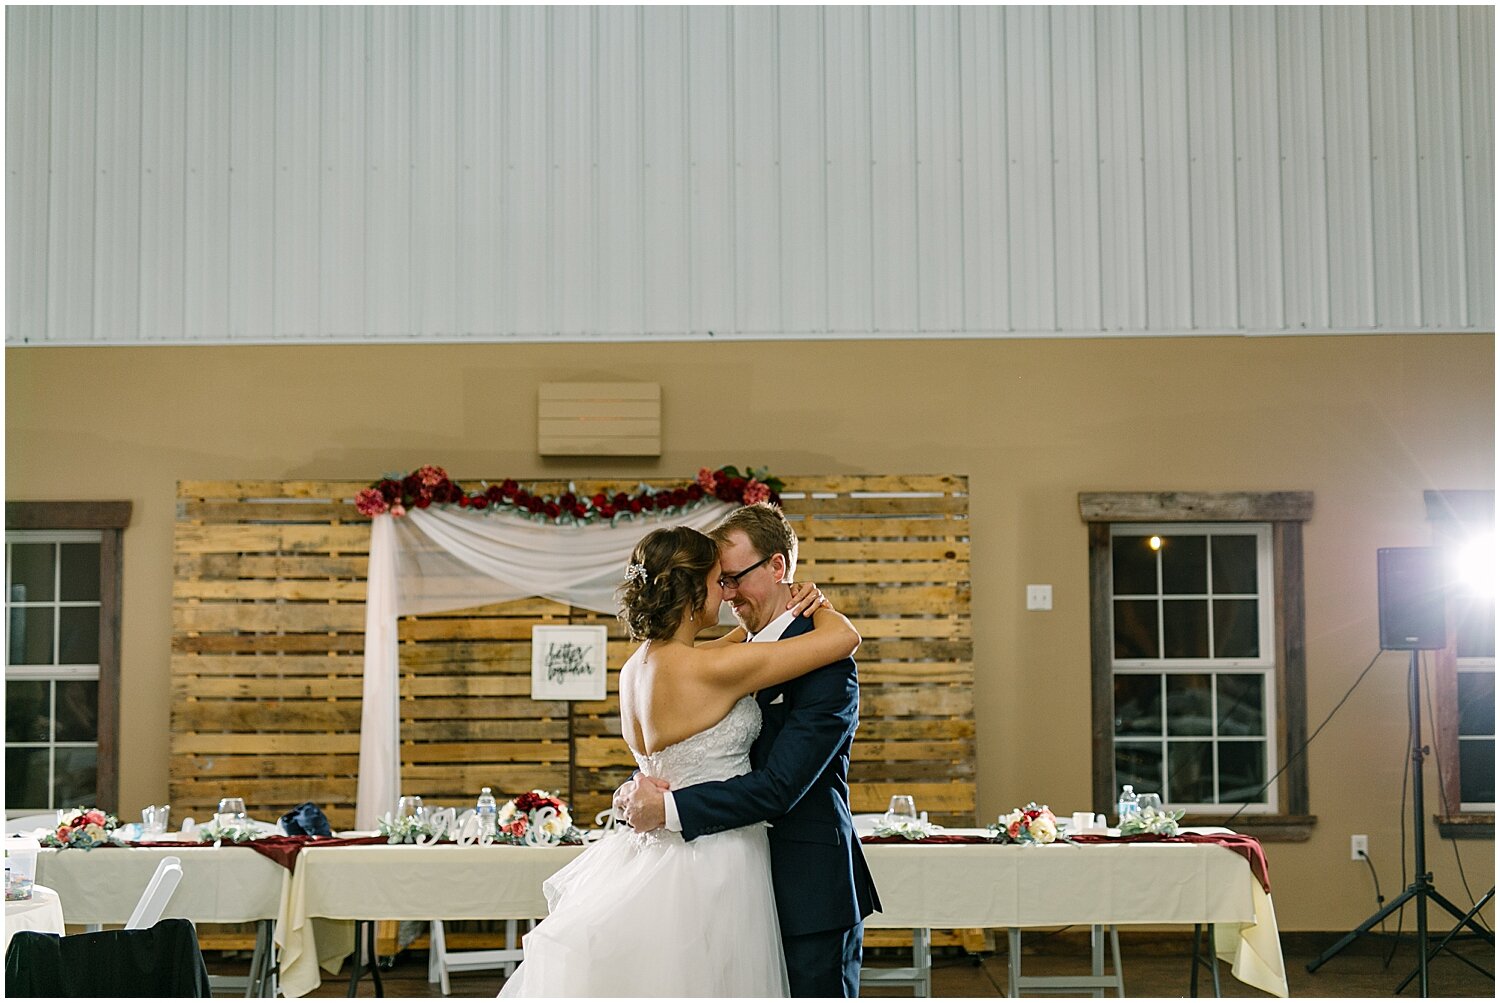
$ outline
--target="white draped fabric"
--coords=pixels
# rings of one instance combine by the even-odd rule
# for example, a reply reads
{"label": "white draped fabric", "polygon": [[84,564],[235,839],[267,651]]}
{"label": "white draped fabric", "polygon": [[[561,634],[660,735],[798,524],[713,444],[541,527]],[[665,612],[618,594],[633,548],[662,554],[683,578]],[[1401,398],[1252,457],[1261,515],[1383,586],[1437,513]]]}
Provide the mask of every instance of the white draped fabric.
{"label": "white draped fabric", "polygon": [[574,526],[538,522],[510,514],[447,508],[412,509],[401,519],[387,514],[373,517],[368,574],[362,722],[355,827],[374,830],[380,816],[393,808],[399,795],[399,718],[397,618],[402,615],[439,612],[539,596],[598,612],[613,613],[617,609],[613,595],[636,543],[655,527],[683,524],[706,532],[735,507],[712,498],[692,510],[671,517]]}

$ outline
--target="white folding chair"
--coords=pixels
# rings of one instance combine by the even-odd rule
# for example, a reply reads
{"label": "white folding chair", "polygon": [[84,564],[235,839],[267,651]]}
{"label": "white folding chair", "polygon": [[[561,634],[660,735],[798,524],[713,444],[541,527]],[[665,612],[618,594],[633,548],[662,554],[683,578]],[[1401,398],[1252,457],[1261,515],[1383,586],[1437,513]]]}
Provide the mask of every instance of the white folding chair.
{"label": "white folding chair", "polygon": [[[453,951],[448,949],[443,920],[432,920],[429,955],[429,983],[439,983],[442,996],[450,995],[449,973],[499,969],[507,979],[522,959],[522,950],[519,937],[521,920],[510,919],[506,921],[506,945],[503,949]],[[528,931],[536,927],[538,919],[525,920]]]}
{"label": "white folding chair", "polygon": [[125,929],[145,929],[154,926],[161,918],[167,904],[181,881],[183,873],[180,858],[169,856],[162,859],[126,924]]}

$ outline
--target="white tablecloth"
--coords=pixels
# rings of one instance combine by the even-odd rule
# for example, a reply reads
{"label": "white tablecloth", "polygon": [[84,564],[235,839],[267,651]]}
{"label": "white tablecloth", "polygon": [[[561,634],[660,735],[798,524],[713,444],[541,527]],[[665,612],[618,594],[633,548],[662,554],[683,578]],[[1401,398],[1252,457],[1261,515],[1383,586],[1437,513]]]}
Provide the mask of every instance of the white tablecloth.
{"label": "white tablecloth", "polygon": [[[1233,963],[1234,976],[1251,985],[1285,997],[1286,979],[1272,904],[1241,856],[1215,845],[1143,843],[1117,846],[869,845],[863,847],[886,911],[866,920],[871,928],[1033,927],[1073,924],[1216,924],[1216,953]],[[332,973],[352,950],[352,939],[342,934],[334,944],[313,927],[312,918],[363,919],[492,919],[541,917],[546,914],[541,882],[583,850],[576,848],[374,846],[313,848],[302,851],[277,928],[281,957],[281,989],[288,997],[304,995],[320,985],[319,962]]]}
{"label": "white tablecloth", "polygon": [[7,901],[5,905],[4,936],[4,948],[0,950],[0,958],[9,946],[13,934],[22,930],[30,930],[61,935],[65,932],[63,911],[58,893],[54,890],[40,885],[33,885],[31,900]]}
{"label": "white tablecloth", "polygon": [[1234,976],[1243,982],[1284,998],[1288,990],[1273,905],[1241,855],[1212,844],[1126,843],[1119,845],[1072,845],[1059,842],[1046,846],[950,844],[868,844],[863,847],[885,910],[865,921],[872,928],[965,928],[1151,924],[1215,924],[1216,954],[1231,963]]}
{"label": "white tablecloth", "polygon": [[164,918],[186,918],[197,923],[238,923],[278,917],[290,871],[248,847],[214,847],[210,845],[184,844],[179,847],[103,847],[91,850],[67,849],[42,849],[37,856],[37,880],[60,892],[67,924],[125,924],[163,857],[176,855],[182,862],[183,878],[165,907]]}
{"label": "white tablecloth", "polygon": [[504,845],[462,846],[365,845],[302,849],[275,932],[280,954],[280,989],[287,998],[305,995],[320,985],[319,965],[334,974],[353,948],[352,931],[337,932],[313,922],[316,918],[349,920],[518,919],[546,916],[546,904],[542,892],[542,881],[583,851],[582,847],[531,848]]}

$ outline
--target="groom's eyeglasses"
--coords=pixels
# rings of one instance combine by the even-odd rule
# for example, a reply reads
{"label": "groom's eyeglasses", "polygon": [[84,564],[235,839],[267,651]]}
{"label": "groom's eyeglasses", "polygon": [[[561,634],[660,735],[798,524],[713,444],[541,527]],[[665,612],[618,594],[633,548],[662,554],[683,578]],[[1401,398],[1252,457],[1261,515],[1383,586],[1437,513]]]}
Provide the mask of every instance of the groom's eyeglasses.
{"label": "groom's eyeglasses", "polygon": [[741,579],[769,561],[772,557],[768,556],[739,572],[731,574],[727,573],[722,574],[717,581],[720,588],[733,588],[738,589]]}

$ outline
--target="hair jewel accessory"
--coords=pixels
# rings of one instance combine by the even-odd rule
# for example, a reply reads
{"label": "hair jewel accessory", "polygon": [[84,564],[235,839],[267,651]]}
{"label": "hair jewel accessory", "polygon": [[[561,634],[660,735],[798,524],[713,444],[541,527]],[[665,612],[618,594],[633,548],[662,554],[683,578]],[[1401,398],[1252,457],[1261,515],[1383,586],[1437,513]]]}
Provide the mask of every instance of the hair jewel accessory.
{"label": "hair jewel accessory", "polygon": [[649,576],[646,567],[641,563],[632,563],[627,565],[625,576],[625,582],[639,581],[644,585],[649,583]]}

